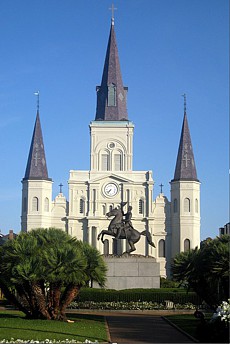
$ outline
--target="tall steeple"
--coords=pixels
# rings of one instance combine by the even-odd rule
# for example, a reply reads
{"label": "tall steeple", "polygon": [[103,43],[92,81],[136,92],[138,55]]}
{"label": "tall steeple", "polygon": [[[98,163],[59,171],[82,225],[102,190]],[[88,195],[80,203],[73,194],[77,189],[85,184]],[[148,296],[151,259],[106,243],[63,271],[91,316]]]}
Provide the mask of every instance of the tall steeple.
{"label": "tall steeple", "polygon": [[174,179],[171,181],[177,181],[181,180],[186,181],[198,181],[194,157],[191,140],[190,134],[187,117],[186,110],[186,97],[184,94],[184,116],[183,123],[180,140],[175,171],[174,175]]}
{"label": "tall steeple", "polygon": [[46,162],[44,146],[42,133],[39,113],[38,109],[37,112],[35,124],[32,139],[28,158],[26,170],[24,179],[22,180],[51,180],[48,176],[48,172]]}
{"label": "tall steeple", "polygon": [[118,52],[114,27],[114,18],[112,17],[110,32],[106,55],[105,60],[103,73],[102,78],[101,85],[96,87],[97,93],[97,103],[96,116],[95,120],[102,121],[113,121],[128,120],[127,108],[126,103],[126,95],[128,88],[123,86],[119,60]]}

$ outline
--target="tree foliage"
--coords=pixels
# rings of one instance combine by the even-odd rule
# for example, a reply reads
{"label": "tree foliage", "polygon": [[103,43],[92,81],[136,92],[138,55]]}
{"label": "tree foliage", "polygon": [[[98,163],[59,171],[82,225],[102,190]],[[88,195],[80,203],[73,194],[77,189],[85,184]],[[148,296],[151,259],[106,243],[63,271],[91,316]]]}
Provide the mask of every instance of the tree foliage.
{"label": "tree foliage", "polygon": [[209,306],[215,309],[220,301],[228,299],[229,287],[229,251],[230,235],[224,235],[211,240],[203,241],[200,249],[196,248],[192,250],[178,254],[174,259],[172,266],[172,270],[174,279],[188,285],[188,287],[193,289]]}
{"label": "tree foliage", "polygon": [[162,277],[160,279],[160,288],[164,289],[165,288],[178,288],[179,284],[179,282],[174,281],[174,280]]}
{"label": "tree foliage", "polygon": [[106,266],[98,250],[87,244],[73,238],[61,230],[53,228],[47,229],[36,229],[29,232],[19,234],[16,239],[7,241],[0,249],[0,286],[6,298],[30,318],[37,318],[61,320],[66,320],[65,312],[67,307],[77,295],[82,286],[87,286],[89,282],[96,281],[102,288],[105,284],[106,276]]}

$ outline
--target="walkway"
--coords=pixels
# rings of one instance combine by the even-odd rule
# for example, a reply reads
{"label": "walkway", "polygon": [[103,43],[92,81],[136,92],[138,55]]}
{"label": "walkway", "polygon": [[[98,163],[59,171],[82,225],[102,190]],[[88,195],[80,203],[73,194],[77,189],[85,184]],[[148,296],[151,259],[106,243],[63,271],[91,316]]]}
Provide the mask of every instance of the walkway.
{"label": "walkway", "polygon": [[165,320],[161,316],[149,315],[115,313],[115,314],[105,314],[109,330],[110,335],[110,339],[112,343],[123,344],[125,343],[130,344],[137,344],[170,343],[194,343],[192,339],[191,339],[171,325]]}

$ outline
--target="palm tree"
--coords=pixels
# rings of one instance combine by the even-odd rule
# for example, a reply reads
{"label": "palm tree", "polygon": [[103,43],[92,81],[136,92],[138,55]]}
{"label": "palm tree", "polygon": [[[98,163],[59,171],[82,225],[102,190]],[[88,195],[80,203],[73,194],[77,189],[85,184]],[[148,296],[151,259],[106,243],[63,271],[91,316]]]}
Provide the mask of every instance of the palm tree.
{"label": "palm tree", "polygon": [[73,238],[61,230],[53,228],[47,229],[37,229],[27,233],[21,233],[15,240],[9,241],[0,248],[0,287],[3,291],[5,296],[17,307],[25,313],[27,317],[36,318],[66,320],[65,313],[66,309],[78,293],[81,287],[87,285],[90,279],[96,280],[99,285],[104,286],[105,282],[106,269],[105,264],[100,254],[96,249]]}
{"label": "palm tree", "polygon": [[228,296],[229,284],[228,275],[229,277],[229,246],[230,236],[225,236],[211,240],[208,240],[202,243],[201,249],[196,248],[192,250],[178,254],[174,259],[172,266],[173,278],[178,281],[187,283],[190,288],[194,289],[201,298],[215,310],[221,300],[227,300]]}
{"label": "palm tree", "polygon": [[88,280],[90,284],[91,287],[93,287],[93,283],[95,280],[99,286],[104,287],[105,285],[106,277],[107,267],[99,251],[95,248],[84,242],[83,247],[83,252],[86,258],[87,262],[87,266],[86,268]]}

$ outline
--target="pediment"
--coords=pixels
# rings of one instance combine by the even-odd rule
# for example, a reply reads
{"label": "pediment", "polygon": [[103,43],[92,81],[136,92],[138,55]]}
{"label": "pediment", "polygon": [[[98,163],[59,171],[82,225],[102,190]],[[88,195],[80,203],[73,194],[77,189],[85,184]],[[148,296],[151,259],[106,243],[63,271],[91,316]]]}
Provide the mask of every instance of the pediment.
{"label": "pediment", "polygon": [[133,183],[133,180],[124,177],[120,175],[115,174],[117,173],[110,173],[112,172],[103,174],[103,176],[98,176],[94,178],[93,179],[92,174],[89,182],[90,183],[94,183],[101,182],[105,181],[109,179],[109,180],[113,180],[119,183]]}

